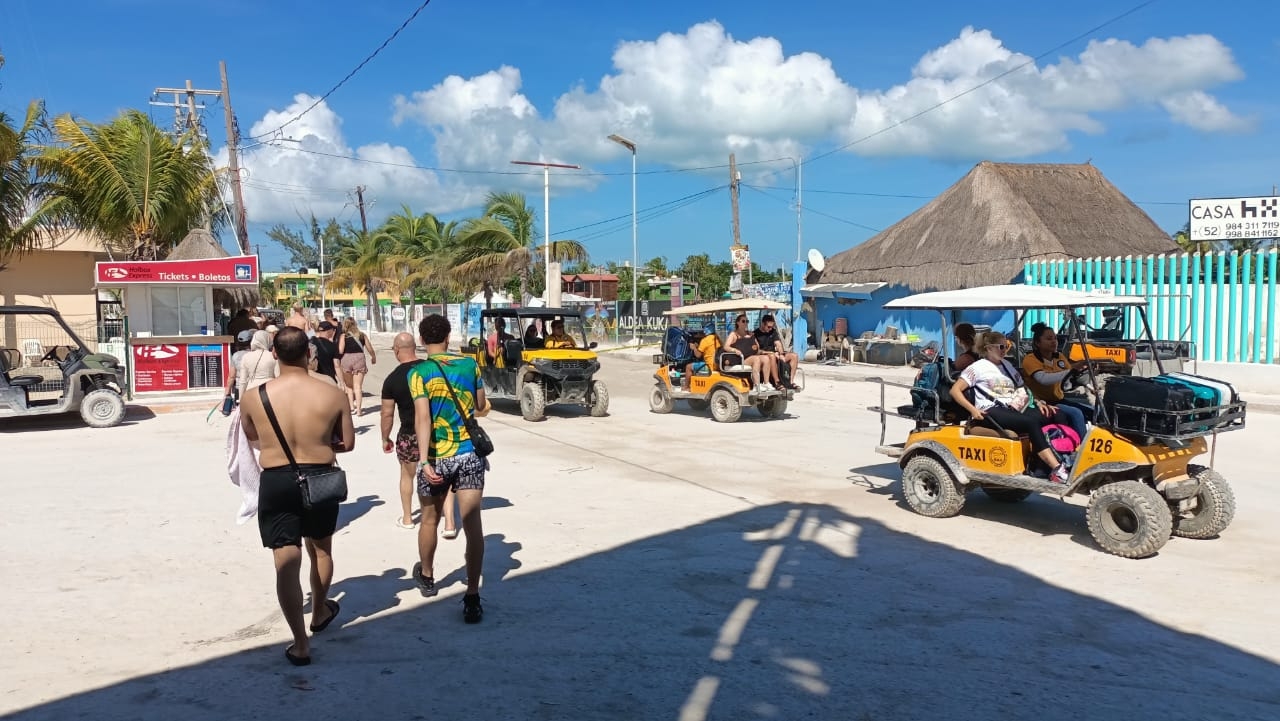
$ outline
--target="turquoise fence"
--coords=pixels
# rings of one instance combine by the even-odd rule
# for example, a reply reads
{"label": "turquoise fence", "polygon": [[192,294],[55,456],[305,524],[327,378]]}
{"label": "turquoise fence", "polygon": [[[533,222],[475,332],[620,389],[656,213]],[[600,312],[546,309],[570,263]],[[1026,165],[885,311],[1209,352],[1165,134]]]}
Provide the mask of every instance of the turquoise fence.
{"label": "turquoise fence", "polygon": [[[1026,284],[1087,291],[1103,289],[1119,295],[1135,295],[1147,297],[1147,313],[1153,335],[1160,340],[1188,342],[1197,360],[1215,362],[1280,363],[1280,333],[1276,333],[1277,283],[1277,249],[1246,253],[1219,252],[1199,254],[1180,253],[1161,256],[1108,257],[1026,262],[1024,276]],[[1056,312],[1037,312],[1028,316],[1027,324],[1042,321],[1058,326],[1062,320]],[[1136,311],[1129,310],[1125,321],[1131,338],[1139,326]],[[1102,309],[1089,309],[1087,317],[1091,327],[1103,324]]]}

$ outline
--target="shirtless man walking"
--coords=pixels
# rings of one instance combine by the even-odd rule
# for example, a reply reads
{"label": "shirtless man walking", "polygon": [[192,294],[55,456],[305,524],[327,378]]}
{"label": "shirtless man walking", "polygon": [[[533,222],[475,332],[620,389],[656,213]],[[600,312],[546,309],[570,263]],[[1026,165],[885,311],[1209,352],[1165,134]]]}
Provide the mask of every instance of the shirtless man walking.
{"label": "shirtless man walking", "polygon": [[[293,643],[284,651],[288,661],[296,667],[311,664],[310,641],[304,620],[302,591],[299,579],[303,538],[310,558],[312,602],[311,633],[323,632],[338,614],[340,604],[327,597],[333,574],[331,538],[336,528],[339,506],[337,502],[305,508],[296,475],[266,414],[259,392],[247,393],[241,403],[243,428],[248,440],[260,443],[262,465],[258,517],[263,546],[272,549],[276,571],[276,590],[280,607],[293,635]],[[304,331],[286,326],[274,338],[273,353],[279,363],[279,377],[260,386],[266,392],[284,437],[302,471],[330,468],[336,461],[335,453],[354,449],[354,431],[346,395],[336,386],[314,378],[308,372],[308,340]]]}

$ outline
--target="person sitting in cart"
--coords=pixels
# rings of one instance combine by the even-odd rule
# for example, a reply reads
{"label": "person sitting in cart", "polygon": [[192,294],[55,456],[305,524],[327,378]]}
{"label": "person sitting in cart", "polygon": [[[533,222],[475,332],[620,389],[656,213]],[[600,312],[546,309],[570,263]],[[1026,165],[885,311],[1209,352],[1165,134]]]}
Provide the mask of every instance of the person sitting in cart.
{"label": "person sitting in cart", "polygon": [[1073,372],[1078,372],[1088,367],[1084,360],[1073,363],[1058,351],[1057,333],[1045,323],[1036,323],[1032,328],[1032,352],[1022,359],[1022,371],[1028,388],[1037,400],[1055,406],[1070,419],[1069,425],[1082,440],[1087,432],[1086,421],[1093,417],[1093,408],[1085,403],[1067,399],[1062,386],[1063,381]]}
{"label": "person sitting in cart", "polygon": [[572,336],[565,332],[565,325],[563,319],[556,319],[551,322],[551,327],[552,333],[545,338],[544,344],[544,348],[549,349],[574,349],[576,344]]}
{"label": "person sitting in cart", "polygon": [[777,370],[774,356],[763,353],[750,327],[747,314],[739,314],[735,319],[735,327],[726,340],[726,345],[741,354],[744,364],[750,368],[755,390],[769,392],[775,389],[770,383],[771,378],[776,380]]}
{"label": "person sitting in cart", "polygon": [[[754,333],[762,353],[771,354],[775,369],[775,374],[780,386],[784,386],[791,389],[799,389],[794,382],[798,368],[798,354],[785,350],[774,316],[770,314],[761,315],[759,326]],[[784,366],[790,369],[785,381],[779,372]]]}
{"label": "person sitting in cart", "polygon": [[[714,325],[708,323],[703,329],[703,335],[691,349],[696,359],[685,366],[685,379],[696,373],[714,373],[716,369],[716,357],[718,352],[722,347],[720,340],[716,334]],[[687,381],[682,381],[682,385],[687,388]]]}
{"label": "person sitting in cart", "polygon": [[953,362],[955,371],[959,372],[981,358],[981,353],[974,347],[976,330],[972,324],[966,323],[960,323],[955,326],[954,337],[958,346],[962,349]]}
{"label": "person sitting in cart", "polygon": [[543,347],[544,342],[543,338],[539,335],[538,320],[531,321],[526,329],[523,342],[525,347],[529,349],[538,349]]}
{"label": "person sitting in cart", "polygon": [[[1058,483],[1067,483],[1068,470],[1051,447],[1042,426],[1057,423],[1069,425],[1068,419],[1060,410],[1049,404],[1036,404],[1029,395],[1018,371],[1004,356],[1007,351],[1007,339],[999,332],[986,332],[979,338],[979,344],[984,351],[984,357],[964,369],[950,391],[953,400],[971,414],[975,422],[1029,436],[1034,451],[1050,470],[1049,480]],[[972,401],[965,393],[970,387],[975,390]]]}
{"label": "person sitting in cart", "polygon": [[513,336],[505,330],[506,326],[504,318],[495,318],[495,331],[491,334],[487,340],[487,347],[489,358],[496,360],[502,356],[502,349],[506,341],[513,340]]}

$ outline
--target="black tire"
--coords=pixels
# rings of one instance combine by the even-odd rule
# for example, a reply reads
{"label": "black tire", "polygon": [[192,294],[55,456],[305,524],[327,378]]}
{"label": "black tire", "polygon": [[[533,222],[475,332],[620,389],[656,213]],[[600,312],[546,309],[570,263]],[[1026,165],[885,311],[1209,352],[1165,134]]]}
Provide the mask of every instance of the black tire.
{"label": "black tire", "polygon": [[1104,551],[1126,558],[1143,558],[1156,554],[1171,537],[1173,520],[1167,501],[1151,487],[1139,481],[1127,480],[1102,485],[1092,492],[1086,510],[1087,525],[1095,541]]}
{"label": "black tire", "polygon": [[1200,466],[1192,465],[1188,467],[1188,472],[1200,482],[1200,488],[1197,497],[1197,509],[1180,515],[1174,510],[1173,535],[1193,539],[1206,539],[1215,537],[1232,523],[1235,511],[1235,501],[1233,493],[1225,478],[1214,470]]}
{"label": "black tire", "polygon": [[649,401],[651,412],[661,414],[666,414],[671,412],[674,407],[674,401],[664,384],[660,383],[656,383],[650,394]]}
{"label": "black tire", "polygon": [[589,410],[591,416],[596,417],[603,417],[608,415],[608,410],[610,398],[608,390],[605,384],[600,381],[592,381],[591,385],[593,396],[593,400]]}
{"label": "black tire", "polygon": [[949,470],[939,460],[924,454],[917,454],[908,460],[903,470],[901,486],[904,499],[914,512],[924,516],[935,518],[946,518],[958,515],[964,506],[965,498],[964,491]]}
{"label": "black tire", "polygon": [[543,420],[545,416],[546,397],[544,388],[538,382],[529,382],[522,386],[519,399],[522,415],[526,421],[535,422]]}
{"label": "black tire", "polygon": [[767,418],[778,419],[785,417],[788,403],[787,399],[782,396],[774,396],[759,403],[757,407],[761,414]]}
{"label": "black tire", "polygon": [[691,398],[686,401],[692,410],[701,412],[707,410],[709,406],[709,402],[705,399],[695,398]]}
{"label": "black tire", "polygon": [[722,423],[730,423],[738,421],[741,417],[742,407],[737,395],[731,391],[722,387],[712,391],[709,398],[710,408],[713,419]]}
{"label": "black tire", "polygon": [[125,402],[121,395],[113,390],[105,388],[99,388],[89,392],[84,396],[80,405],[80,415],[88,426],[96,428],[105,428],[115,426],[121,423],[125,417],[126,407]]}
{"label": "black tire", "polygon": [[1031,495],[1031,491],[1013,488],[997,488],[983,487],[982,490],[988,497],[995,501],[1003,503],[1017,503],[1023,501]]}

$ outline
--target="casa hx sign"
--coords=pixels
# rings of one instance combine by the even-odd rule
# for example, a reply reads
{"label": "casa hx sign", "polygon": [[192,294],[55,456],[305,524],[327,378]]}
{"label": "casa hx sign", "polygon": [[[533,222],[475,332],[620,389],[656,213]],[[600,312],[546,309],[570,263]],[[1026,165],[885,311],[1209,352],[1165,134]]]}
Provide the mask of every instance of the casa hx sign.
{"label": "casa hx sign", "polygon": [[1190,201],[1190,240],[1195,241],[1207,241],[1280,238],[1280,196],[1215,199],[1194,199]]}
{"label": "casa hx sign", "polygon": [[258,256],[237,256],[224,258],[193,260],[151,261],[113,261],[96,263],[96,285],[108,287],[132,284],[193,284],[216,285],[257,285],[259,281]]}

